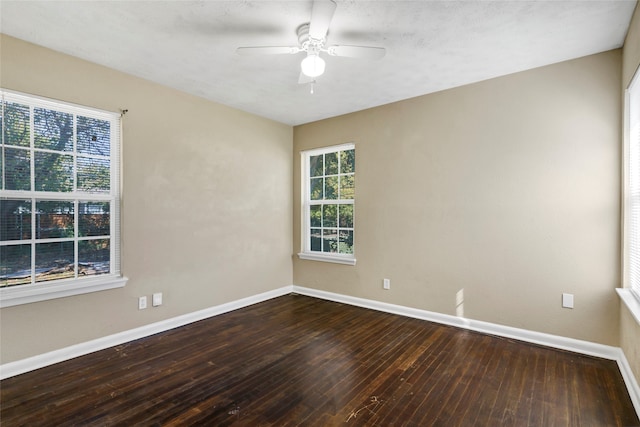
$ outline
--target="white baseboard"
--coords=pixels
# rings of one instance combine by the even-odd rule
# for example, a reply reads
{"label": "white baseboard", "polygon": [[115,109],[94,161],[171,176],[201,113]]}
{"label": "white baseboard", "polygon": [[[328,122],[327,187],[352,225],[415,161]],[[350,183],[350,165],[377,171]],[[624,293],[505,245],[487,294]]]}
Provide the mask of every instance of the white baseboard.
{"label": "white baseboard", "polygon": [[620,348],[548,334],[516,328],[418,309],[298,286],[288,286],[245,298],[147,325],[28,358],[0,365],[0,379],[4,379],[60,362],[152,335],[281,296],[293,293],[409,317],[518,340],[616,361],[618,365],[637,413],[640,414],[640,387],[623,352]]}
{"label": "white baseboard", "polygon": [[293,286],[286,286],[281,288],[205,309],[179,316],[107,336],[20,360],[0,365],[0,380],[4,379],[47,366],[67,360],[162,332],[251,305],[284,295],[290,294]]}
{"label": "white baseboard", "polygon": [[640,388],[621,348],[580,340],[480,321],[392,304],[303,287],[293,285],[293,292],[299,294],[361,307],[404,316],[462,328],[492,335],[504,337],[555,348],[616,361],[623,377],[636,412],[640,415]]}

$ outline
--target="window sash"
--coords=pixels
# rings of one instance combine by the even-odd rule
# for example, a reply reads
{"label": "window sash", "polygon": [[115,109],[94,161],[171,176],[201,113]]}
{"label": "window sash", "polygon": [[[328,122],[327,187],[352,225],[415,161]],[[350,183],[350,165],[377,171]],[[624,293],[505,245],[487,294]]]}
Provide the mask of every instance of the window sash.
{"label": "window sash", "polygon": [[[30,189],[10,190],[5,189],[5,165],[1,165],[4,172],[0,179],[0,197],[7,199],[20,199],[31,202],[31,235],[29,239],[0,241],[0,249],[18,245],[31,245],[31,283],[0,287],[0,307],[111,288],[124,286],[126,279],[121,277],[120,266],[120,164],[121,118],[119,114],[1,89],[0,93],[3,109],[6,102],[29,106],[29,146],[7,145],[2,134],[0,141],[0,150],[19,149],[29,153],[30,160],[29,171]],[[73,123],[72,149],[65,148],[61,151],[37,147],[35,141],[34,113],[35,109],[46,109],[71,115]],[[38,244],[67,241],[73,242],[74,250],[74,277],[45,281],[36,281],[35,265],[36,261],[35,252]],[[35,153],[50,153],[68,155],[73,158],[72,191],[37,191],[36,184]],[[47,238],[37,238],[35,221],[38,214],[35,205],[40,201],[67,201],[72,203],[74,207],[73,237]],[[77,248],[85,241],[108,240],[109,250],[109,273],[92,275],[82,278],[78,276],[80,259]],[[80,235],[78,222],[82,214],[77,207],[84,202],[109,202],[109,234],[84,236]],[[108,190],[92,191],[83,191],[79,188],[78,177],[81,173],[78,168],[78,160],[85,162],[95,160],[99,162],[109,161],[108,169],[103,169],[108,175]],[[97,151],[90,141],[80,150],[79,126],[95,119],[108,122],[109,153]],[[95,170],[87,173],[90,177],[95,175]],[[107,138],[107,133],[103,133],[100,137]]]}
{"label": "window sash", "polygon": [[[355,253],[339,253],[320,250],[312,250],[312,229],[317,230],[322,230],[322,234],[327,230],[335,230],[338,234],[341,232],[352,233],[352,237],[355,230],[355,223],[350,227],[340,226],[339,221],[339,212],[336,221],[336,227],[328,226],[312,227],[310,223],[311,209],[312,206],[321,206],[323,210],[325,206],[332,205],[343,206],[347,205],[351,206],[355,206],[355,198],[343,199],[339,198],[333,199],[324,199],[325,193],[322,199],[311,199],[311,167],[310,162],[312,157],[321,155],[341,152],[355,149],[355,144],[350,143],[334,146],[303,151],[301,154],[302,176],[303,187],[302,196],[303,201],[302,206],[302,253],[298,255],[304,259],[325,260],[342,263],[355,264]],[[324,170],[322,175],[315,176],[312,178],[327,178],[351,176],[356,176],[353,172],[345,173],[341,173],[340,159],[338,159],[338,173],[326,174]],[[353,252],[355,252],[355,245],[353,245]]]}

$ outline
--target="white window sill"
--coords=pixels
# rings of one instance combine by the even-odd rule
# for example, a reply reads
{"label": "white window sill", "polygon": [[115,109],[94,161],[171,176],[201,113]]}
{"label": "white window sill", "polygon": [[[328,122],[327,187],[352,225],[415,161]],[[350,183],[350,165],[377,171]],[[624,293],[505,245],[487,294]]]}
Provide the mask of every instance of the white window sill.
{"label": "white window sill", "polygon": [[297,254],[300,259],[308,260],[325,262],[342,264],[349,265],[356,265],[356,259],[352,257],[348,256],[332,255],[319,254],[315,253],[303,252]]}
{"label": "white window sill", "polygon": [[638,324],[640,324],[640,300],[636,296],[630,289],[626,288],[617,288],[616,290],[620,297],[627,307]]}
{"label": "white window sill", "polygon": [[60,281],[48,283],[47,282],[34,284],[14,286],[0,289],[0,308],[71,296],[76,295],[105,290],[124,287],[128,279],[122,276],[104,276],[98,277]]}

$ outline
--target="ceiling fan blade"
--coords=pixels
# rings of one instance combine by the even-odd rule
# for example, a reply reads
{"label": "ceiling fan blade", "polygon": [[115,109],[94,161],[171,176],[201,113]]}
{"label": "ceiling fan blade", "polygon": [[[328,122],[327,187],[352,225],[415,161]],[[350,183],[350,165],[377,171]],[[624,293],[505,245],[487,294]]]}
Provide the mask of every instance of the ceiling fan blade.
{"label": "ceiling fan blade", "polygon": [[315,78],[307,76],[302,72],[300,72],[298,83],[300,84],[304,84],[313,82],[315,79]]}
{"label": "ceiling fan blade", "polygon": [[377,47],[354,46],[342,45],[336,45],[327,47],[327,53],[333,56],[357,58],[368,59],[379,59],[385,56],[386,51],[385,48]]}
{"label": "ceiling fan blade", "polygon": [[321,40],[326,37],[330,24],[336,8],[336,3],[332,0],[314,0],[311,13],[311,18],[309,28],[309,36],[314,39]]}
{"label": "ceiling fan blade", "polygon": [[290,54],[295,54],[301,51],[300,47],[294,46],[266,46],[264,47],[240,47],[236,49],[237,54],[242,55],[251,55]]}

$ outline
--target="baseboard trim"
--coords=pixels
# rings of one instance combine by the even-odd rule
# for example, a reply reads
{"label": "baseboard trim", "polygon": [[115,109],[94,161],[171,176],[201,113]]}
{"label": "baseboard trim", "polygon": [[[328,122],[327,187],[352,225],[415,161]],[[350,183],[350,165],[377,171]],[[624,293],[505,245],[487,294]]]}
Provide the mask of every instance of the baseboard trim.
{"label": "baseboard trim", "polygon": [[281,296],[293,293],[404,316],[508,338],[616,361],[620,370],[637,413],[640,414],[640,387],[621,348],[511,327],[387,303],[293,285],[284,287],[216,306],[150,324],[111,335],[20,360],[0,365],[0,380],[8,378],[77,357],[169,330]]}
{"label": "baseboard trim", "polygon": [[362,307],[399,315],[425,320],[498,336],[515,339],[532,343],[594,356],[616,361],[618,354],[618,348],[610,346],[527,330],[459,317],[455,316],[376,301],[302,287],[294,286],[293,292],[300,294]]}
{"label": "baseboard trim", "polygon": [[640,416],[640,385],[639,385],[624,353],[620,347],[619,350],[619,356],[616,360],[621,373],[637,414]]}
{"label": "baseboard trim", "polygon": [[77,357],[159,333],[218,315],[245,307],[277,297],[292,293],[292,286],[286,286],[281,288],[244,298],[194,312],[153,323],[129,330],[85,342],[20,360],[0,365],[0,380],[8,378]]}
{"label": "baseboard trim", "polygon": [[464,318],[372,300],[298,286],[293,285],[293,292],[298,294],[375,310],[433,322],[526,342],[616,361],[618,365],[636,412],[640,415],[640,388],[628,362],[621,348],[549,334]]}

